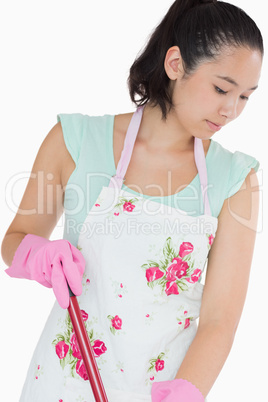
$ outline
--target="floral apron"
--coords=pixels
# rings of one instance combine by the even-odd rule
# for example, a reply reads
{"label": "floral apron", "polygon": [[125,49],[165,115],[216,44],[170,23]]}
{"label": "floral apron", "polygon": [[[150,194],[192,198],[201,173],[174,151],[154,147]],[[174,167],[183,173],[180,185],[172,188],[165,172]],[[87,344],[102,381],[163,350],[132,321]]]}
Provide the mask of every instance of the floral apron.
{"label": "floral apron", "polygon": [[[134,114],[128,129],[122,153],[115,176],[111,178],[109,187],[104,187],[81,228],[78,246],[87,261],[83,282],[83,293],[78,299],[85,323],[94,351],[103,382],[110,402],[132,402],[151,401],[150,393],[153,382],[174,379],[197,330],[196,320],[199,316],[203,287],[200,281],[217,228],[217,219],[211,215],[207,194],[207,171],[202,141],[196,138],[194,152],[203,196],[204,214],[197,217],[189,216],[185,212],[122,189],[123,179],[127,170],[142,117],[143,108],[138,108]],[[33,359],[31,376],[43,383],[44,394],[30,391],[30,385],[26,383],[21,402],[94,402],[93,397],[67,311],[55,306]],[[40,356],[42,346],[46,353]],[[47,345],[49,338],[50,350]]]}

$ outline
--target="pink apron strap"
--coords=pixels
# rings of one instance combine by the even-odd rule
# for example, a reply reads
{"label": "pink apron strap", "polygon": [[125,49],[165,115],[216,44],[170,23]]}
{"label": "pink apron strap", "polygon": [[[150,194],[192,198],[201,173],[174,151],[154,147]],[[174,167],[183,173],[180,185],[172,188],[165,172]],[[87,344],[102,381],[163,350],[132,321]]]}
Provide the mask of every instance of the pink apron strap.
{"label": "pink apron strap", "polygon": [[134,144],[138,133],[142,118],[144,106],[142,106],[137,108],[137,109],[133,115],[128,128],[125,139],[124,144],[123,150],[121,154],[121,157],[118,163],[116,174],[117,175],[112,177],[110,182],[109,187],[113,187],[115,186],[121,189],[125,176],[132,154],[134,148]]}
{"label": "pink apron strap", "polygon": [[[144,106],[142,106],[137,108],[136,112],[133,115],[129,125],[125,139],[124,144],[123,150],[117,168],[116,175],[111,178],[109,185],[109,187],[115,187],[121,189],[125,176],[132,154],[134,146],[135,141],[138,133],[142,118]],[[203,198],[204,210],[204,215],[211,215],[211,211],[207,194],[208,187],[207,174],[206,163],[202,140],[195,137],[194,152],[195,160],[199,175],[200,179],[201,189]]]}
{"label": "pink apron strap", "polygon": [[211,211],[209,202],[208,197],[208,186],[207,171],[205,155],[202,140],[198,138],[195,137],[194,150],[195,160],[199,175],[200,182],[203,200],[204,210],[204,214],[207,215],[211,215]]}

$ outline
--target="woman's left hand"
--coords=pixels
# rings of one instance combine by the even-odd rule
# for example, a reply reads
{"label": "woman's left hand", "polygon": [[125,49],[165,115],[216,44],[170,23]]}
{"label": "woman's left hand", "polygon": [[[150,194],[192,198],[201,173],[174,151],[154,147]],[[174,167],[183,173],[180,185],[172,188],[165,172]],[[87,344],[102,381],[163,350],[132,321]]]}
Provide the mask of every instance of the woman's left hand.
{"label": "woman's left hand", "polygon": [[176,380],[169,381],[157,382],[153,384],[151,394],[152,398],[152,402],[204,402],[204,398],[200,391],[192,384],[186,380],[180,379],[174,379]]}

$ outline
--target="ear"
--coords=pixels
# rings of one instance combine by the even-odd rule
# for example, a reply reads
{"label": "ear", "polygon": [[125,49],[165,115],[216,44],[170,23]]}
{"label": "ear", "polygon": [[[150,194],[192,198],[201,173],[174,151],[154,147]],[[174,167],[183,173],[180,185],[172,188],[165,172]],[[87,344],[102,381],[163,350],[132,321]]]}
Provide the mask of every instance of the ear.
{"label": "ear", "polygon": [[184,72],[181,54],[178,46],[174,46],[170,48],[169,48],[166,54],[164,65],[164,66],[166,73],[170,79],[171,80],[175,80],[183,76]]}

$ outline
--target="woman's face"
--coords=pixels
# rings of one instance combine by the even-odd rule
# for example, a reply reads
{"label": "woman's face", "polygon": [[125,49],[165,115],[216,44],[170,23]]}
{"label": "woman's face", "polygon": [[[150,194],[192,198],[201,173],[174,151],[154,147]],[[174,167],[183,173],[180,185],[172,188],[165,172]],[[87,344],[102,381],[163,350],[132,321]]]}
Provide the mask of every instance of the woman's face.
{"label": "woman's face", "polygon": [[262,57],[259,51],[252,50],[243,47],[239,48],[234,48],[232,52],[223,52],[217,59],[212,62],[206,62],[198,67],[196,71],[186,78],[177,79],[174,85],[173,92],[173,97],[174,111],[183,130],[193,136],[204,139],[208,139],[225,125],[235,119],[240,115],[247,103],[251,95],[257,87],[260,76],[262,61]]}

